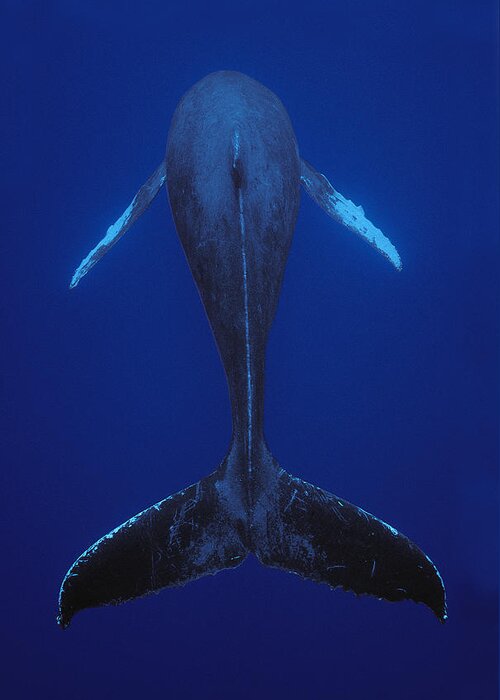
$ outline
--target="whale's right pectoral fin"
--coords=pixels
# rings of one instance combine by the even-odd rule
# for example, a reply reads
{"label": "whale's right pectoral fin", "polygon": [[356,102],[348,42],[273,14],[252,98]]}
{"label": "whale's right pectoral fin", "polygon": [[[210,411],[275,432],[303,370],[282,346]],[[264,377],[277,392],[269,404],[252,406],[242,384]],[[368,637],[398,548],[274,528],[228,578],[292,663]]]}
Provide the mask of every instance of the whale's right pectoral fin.
{"label": "whale's right pectoral fin", "polygon": [[104,237],[90,252],[82,261],[72,277],[70,288],[74,288],[87,273],[105,254],[130,228],[149,206],[165,182],[166,176],[166,167],[164,159],[158,167],[139,190],[128,207],[118,220],[108,229]]}
{"label": "whale's right pectoral fin", "polygon": [[227,512],[218,491],[216,478],[213,474],[197,483],[143,511],[100,539],[80,556],[67,572],[60,590],[58,623],[65,629],[77,612],[86,608],[119,604],[169,587],[178,586],[203,576],[236,567],[243,562],[248,551],[243,543],[237,525]]}
{"label": "whale's right pectoral fin", "polygon": [[317,171],[305,160],[301,158],[301,182],[307,192],[318,205],[325,210],[328,215],[350,230],[364,239],[390,261],[396,269],[401,270],[402,266],[401,259],[395,247],[387,237],[375,226],[368,220],[361,206],[357,206],[334,189],[326,177]]}

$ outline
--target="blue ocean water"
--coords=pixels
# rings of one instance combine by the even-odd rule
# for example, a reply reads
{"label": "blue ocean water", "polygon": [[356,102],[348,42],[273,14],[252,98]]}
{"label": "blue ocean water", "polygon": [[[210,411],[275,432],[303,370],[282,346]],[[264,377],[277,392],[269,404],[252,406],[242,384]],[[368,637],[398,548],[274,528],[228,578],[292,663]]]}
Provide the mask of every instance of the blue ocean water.
{"label": "blue ocean water", "polygon": [[[498,265],[497,4],[487,1],[250,3],[52,1],[5,2],[2,201],[4,213],[1,263],[2,305],[2,452],[4,695],[13,698],[282,698],[487,699],[497,697],[498,621]],[[266,439],[285,469],[378,515],[416,541],[437,564],[447,586],[449,621],[441,626],[423,605],[381,602],[320,586],[249,560],[240,568],[122,606],[81,612],[64,634],[55,623],[59,585],[69,565],[88,545],[136,512],[210,473],[224,456],[230,437],[230,413],[223,370],[163,195],[75,291],[67,288],[74,268],[120,214],[163,156],[169,120],[181,95],[207,72],[234,69],[256,78],[280,96],[293,122],[301,153],[393,240],[404,261],[399,274],[367,245],[335,224],[304,194],[267,358]]]}

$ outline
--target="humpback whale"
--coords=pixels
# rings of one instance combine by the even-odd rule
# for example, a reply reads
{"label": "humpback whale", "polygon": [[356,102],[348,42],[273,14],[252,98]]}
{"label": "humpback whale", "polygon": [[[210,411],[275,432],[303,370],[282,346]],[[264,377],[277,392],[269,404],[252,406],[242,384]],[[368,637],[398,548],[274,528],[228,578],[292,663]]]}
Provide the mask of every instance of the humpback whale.
{"label": "humpback whale", "polygon": [[390,601],[412,600],[426,604],[442,622],[446,619],[445,588],[436,566],[417,546],[395,528],[347,501],[286,472],[273,456],[265,440],[263,428],[265,349],[278,298],[298,212],[301,187],[333,218],[368,242],[400,270],[402,263],[394,245],[366,217],[363,210],[338,193],[326,178],[300,156],[292,125],[280,100],[260,83],[238,72],[222,71],[208,75],[186,93],[175,110],[169,130],[165,158],[134,198],[131,204],[75,271],[70,287],[74,287],[144,212],[165,183],[175,226],[212,330],[227,377],[232,417],[232,438],[226,455],[213,474],[140,512],[90,546],[69,569],[60,588],[58,623],[65,629],[76,612],[86,608],[119,603],[240,565],[250,553],[264,565],[280,568],[317,582]]}

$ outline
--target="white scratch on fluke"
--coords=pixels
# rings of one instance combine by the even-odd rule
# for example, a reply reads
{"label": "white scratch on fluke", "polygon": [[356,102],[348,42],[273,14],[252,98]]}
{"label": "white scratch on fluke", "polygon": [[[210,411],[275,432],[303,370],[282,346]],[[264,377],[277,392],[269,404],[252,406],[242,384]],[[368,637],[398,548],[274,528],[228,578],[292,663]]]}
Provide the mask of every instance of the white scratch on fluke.
{"label": "white scratch on fluke", "polygon": [[[400,534],[394,527],[382,520],[378,518],[376,518],[384,527],[390,531],[392,535],[396,537]],[[373,516],[371,517],[375,517],[377,516]]]}
{"label": "white scratch on fluke", "polygon": [[286,507],[285,507],[283,512],[285,512],[290,508],[294,501],[297,495],[297,489],[294,489],[291,497]]}

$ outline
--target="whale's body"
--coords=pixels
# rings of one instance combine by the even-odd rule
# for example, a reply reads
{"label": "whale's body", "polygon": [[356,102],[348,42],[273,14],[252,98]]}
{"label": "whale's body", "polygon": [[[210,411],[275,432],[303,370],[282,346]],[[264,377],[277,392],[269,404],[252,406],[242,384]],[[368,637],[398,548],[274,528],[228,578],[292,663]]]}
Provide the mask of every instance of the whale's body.
{"label": "whale's body", "polygon": [[232,410],[233,436],[226,474],[232,493],[244,510],[250,514],[276,471],[266,447],[263,433],[264,361],[268,334],[275,312],[299,206],[300,190],[300,163],[296,141],[288,116],[277,97],[257,82],[239,74],[227,73],[221,81],[220,74],[213,74],[193,88],[183,99],[174,114],[167,144],[166,166],[168,194],[176,227],[214,334],[227,377]]}
{"label": "whale's body", "polygon": [[299,207],[301,184],[329,214],[366,239],[400,268],[400,259],[391,243],[364,216],[364,212],[335,191],[327,180],[301,159],[290,120],[278,97],[257,82],[237,72],[212,73],[193,87],[178,104],[170,128],[165,159],[141,190],[123,216],[82,263],[71,282],[73,287],[143,212],[165,181],[175,225],[208,317],[226,373],[230,395],[233,427],[231,444],[224,460],[214,473],[189,488],[154,505],[109,533],[81,555],[70,569],[61,587],[59,621],[65,627],[78,609],[123,601],[239,565],[250,552],[266,565],[283,568],[319,582],[391,600],[411,599],[427,603],[441,620],[446,617],[444,587],[435,566],[414,544],[386,523],[345,501],[287,474],[274,459],[264,439],[263,420],[265,348],[274,316]]}

